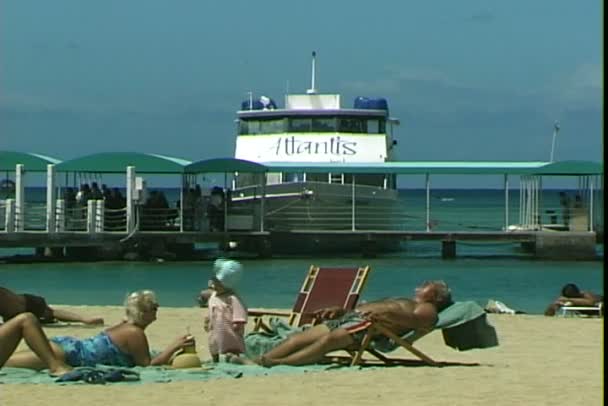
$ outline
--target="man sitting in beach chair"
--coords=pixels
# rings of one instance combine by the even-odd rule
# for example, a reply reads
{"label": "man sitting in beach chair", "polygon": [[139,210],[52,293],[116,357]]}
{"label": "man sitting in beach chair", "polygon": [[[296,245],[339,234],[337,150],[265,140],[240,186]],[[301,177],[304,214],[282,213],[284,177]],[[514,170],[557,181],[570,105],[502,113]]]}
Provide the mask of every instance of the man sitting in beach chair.
{"label": "man sitting in beach chair", "polygon": [[[276,365],[303,365],[312,364],[322,361],[328,353],[337,350],[351,350],[356,351],[361,348],[362,341],[368,332],[368,328],[374,323],[382,326],[397,336],[401,336],[410,331],[430,331],[436,326],[439,312],[452,304],[451,291],[444,281],[429,281],[417,287],[414,299],[400,298],[392,298],[360,304],[352,311],[347,311],[342,308],[323,309],[316,314],[325,321],[303,331],[291,335],[283,342],[254,360],[254,362],[268,367]],[[381,331],[369,330],[372,339],[381,337]],[[233,362],[242,362],[243,360],[232,359]]]}

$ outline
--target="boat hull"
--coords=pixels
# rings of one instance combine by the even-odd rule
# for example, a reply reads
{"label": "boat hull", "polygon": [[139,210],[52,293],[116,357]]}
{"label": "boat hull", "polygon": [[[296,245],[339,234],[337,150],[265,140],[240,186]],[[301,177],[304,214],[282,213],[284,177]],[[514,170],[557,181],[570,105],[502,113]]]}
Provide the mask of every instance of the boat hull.
{"label": "boat hull", "polygon": [[[403,202],[398,200],[396,190],[360,185],[335,184],[316,182],[295,182],[266,186],[262,194],[261,187],[237,189],[233,192],[229,216],[235,218],[250,217],[250,221],[242,222],[243,228],[233,222],[230,229],[253,230],[270,232],[268,243],[273,254],[326,253],[359,253],[368,249],[377,252],[385,252],[401,250],[399,242],[391,241],[368,241],[363,233],[354,233],[339,238],[323,235],[329,231],[397,230],[404,228],[397,220],[404,211]],[[260,251],[260,247],[248,247],[239,248]]]}

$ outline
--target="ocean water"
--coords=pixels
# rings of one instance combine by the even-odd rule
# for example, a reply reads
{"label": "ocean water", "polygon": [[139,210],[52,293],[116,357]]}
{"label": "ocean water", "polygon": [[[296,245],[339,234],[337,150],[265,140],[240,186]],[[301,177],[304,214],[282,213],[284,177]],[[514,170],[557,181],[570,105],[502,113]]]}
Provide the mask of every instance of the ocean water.
{"label": "ocean water", "polygon": [[[490,299],[500,300],[516,310],[538,314],[558,295],[562,285],[570,282],[578,284],[581,288],[604,294],[603,244],[597,245],[598,259],[590,261],[554,261],[538,260],[521,251],[518,245],[509,243],[457,243],[457,258],[449,260],[441,259],[440,242],[409,242],[402,252],[369,259],[358,256],[311,257],[262,259],[243,259],[245,273],[238,290],[250,307],[268,307],[291,308],[310,264],[325,266],[354,266],[371,265],[372,271],[362,294],[362,300],[372,300],[389,296],[412,296],[416,285],[425,280],[443,279],[451,286],[455,300],[474,300],[483,306]],[[161,306],[195,306],[195,297],[211,275],[212,260],[191,262],[129,262],[0,264],[0,285],[21,292],[35,293],[45,296],[50,303],[77,305],[120,305],[129,291],[146,288],[155,290],[158,294]],[[436,229],[448,230],[487,229],[500,230],[504,225],[504,192],[500,190],[449,190],[445,189],[432,192],[431,218]],[[402,190],[402,197],[410,210],[411,223],[423,230],[425,225],[425,190]],[[543,210],[554,210],[559,213],[558,190],[545,190],[543,197]],[[509,224],[517,223],[518,190],[510,191]],[[27,249],[0,249],[0,257],[31,252]],[[179,194],[174,190],[167,190],[169,199],[174,201]],[[34,200],[35,192],[29,192],[28,200]]]}
{"label": "ocean water", "polygon": [[[372,300],[389,296],[412,296],[416,285],[425,280],[443,279],[451,286],[455,300],[474,300],[483,306],[490,299],[498,299],[514,309],[530,313],[542,313],[546,305],[558,295],[562,285],[572,282],[583,288],[603,294],[603,261],[542,261],[504,257],[500,258],[462,257],[452,260],[444,260],[434,257],[410,257],[406,255],[393,255],[372,259],[364,259],[357,257],[300,259],[242,260],[245,271],[238,290],[249,307],[268,307],[291,308],[310,265],[331,266],[354,266],[371,265],[372,271],[362,294],[362,300]],[[146,288],[157,291],[161,306],[194,306],[197,293],[206,286],[206,282],[212,274],[212,261],[191,262],[131,262],[7,264],[0,265],[0,285],[19,291],[44,295],[50,303],[80,305],[120,305],[129,291]]]}

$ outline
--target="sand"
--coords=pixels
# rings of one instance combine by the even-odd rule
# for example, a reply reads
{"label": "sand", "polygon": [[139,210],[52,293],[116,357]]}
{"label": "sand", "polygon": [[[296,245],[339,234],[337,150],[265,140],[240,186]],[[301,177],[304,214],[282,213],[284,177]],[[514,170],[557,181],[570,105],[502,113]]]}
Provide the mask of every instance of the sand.
{"label": "sand", "polygon": [[[416,346],[440,361],[479,362],[481,366],[418,367],[404,366],[369,369],[346,369],[298,374],[259,376],[245,376],[239,379],[222,379],[210,381],[104,385],[0,384],[0,405],[187,405],[215,404],[232,405],[324,405],[328,404],[427,405],[599,405],[603,404],[603,319],[583,318],[554,318],[532,315],[489,315],[490,322],[497,328],[501,346],[488,349],[457,352],[444,345],[441,334],[434,332],[418,341]],[[198,354],[204,359],[209,358],[206,348],[206,336],[202,328],[202,308],[166,308],[160,307],[157,321],[147,328],[147,332],[152,349],[161,349],[189,328],[196,337]],[[123,313],[122,307],[64,306],[74,311],[105,317],[107,325],[119,322]],[[71,325],[60,327],[44,327],[48,335],[71,335],[85,337],[95,333],[101,328]],[[398,350],[393,355],[408,355],[406,351]]]}

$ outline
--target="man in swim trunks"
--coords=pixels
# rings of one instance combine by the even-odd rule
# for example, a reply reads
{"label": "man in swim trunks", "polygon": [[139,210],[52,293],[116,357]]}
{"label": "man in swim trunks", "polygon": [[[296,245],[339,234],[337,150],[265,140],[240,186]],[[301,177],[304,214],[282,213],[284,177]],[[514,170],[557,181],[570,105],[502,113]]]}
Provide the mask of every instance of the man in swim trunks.
{"label": "man in swim trunks", "polygon": [[29,294],[18,294],[6,288],[0,286],[0,316],[5,322],[22,313],[29,312],[35,315],[41,323],[52,323],[57,321],[78,322],[91,325],[101,324],[105,323],[102,317],[85,317],[80,315],[63,309],[51,308],[43,297]]}
{"label": "man in swim trunks", "polygon": [[342,349],[349,349],[359,344],[363,337],[365,329],[370,325],[372,321],[379,322],[398,335],[402,335],[411,330],[425,330],[432,329],[438,320],[438,312],[452,303],[450,290],[444,281],[429,281],[416,288],[414,299],[400,298],[392,298],[361,304],[351,313],[339,308],[323,309],[316,314],[325,321],[299,333],[294,334],[259,358],[254,361],[264,366],[285,365],[306,365],[318,362],[329,352]]}

